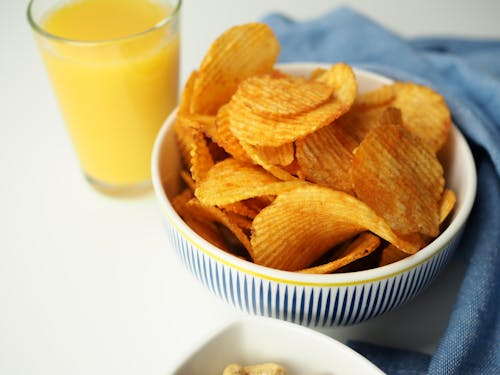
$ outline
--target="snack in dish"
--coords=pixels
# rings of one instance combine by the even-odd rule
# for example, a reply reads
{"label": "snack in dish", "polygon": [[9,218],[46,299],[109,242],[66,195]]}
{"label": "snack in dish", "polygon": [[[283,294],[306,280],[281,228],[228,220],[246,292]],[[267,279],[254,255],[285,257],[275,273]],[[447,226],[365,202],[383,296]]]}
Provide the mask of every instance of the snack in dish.
{"label": "snack in dish", "polygon": [[246,366],[242,366],[238,364],[231,364],[226,367],[221,375],[286,375],[286,370],[281,366],[277,364],[273,363],[265,363],[259,364]]}
{"label": "snack in dish", "polygon": [[[269,28],[263,24],[253,23],[230,28],[210,48],[199,69],[191,74],[183,92],[175,126],[179,146],[185,167],[181,175],[187,186],[172,202],[178,213],[197,233],[216,246],[258,264],[278,269],[308,273],[341,272],[363,257],[370,257],[369,268],[414,254],[439,234],[446,217],[453,209],[454,193],[445,187],[443,170],[437,154],[446,140],[451,124],[450,113],[442,97],[430,88],[407,82],[398,82],[367,93],[357,95],[357,84],[352,68],[344,63],[333,64],[330,68],[315,71],[308,77],[294,77],[274,69],[280,46]],[[250,51],[260,56],[254,66]],[[247,61],[243,65],[232,61]]]}

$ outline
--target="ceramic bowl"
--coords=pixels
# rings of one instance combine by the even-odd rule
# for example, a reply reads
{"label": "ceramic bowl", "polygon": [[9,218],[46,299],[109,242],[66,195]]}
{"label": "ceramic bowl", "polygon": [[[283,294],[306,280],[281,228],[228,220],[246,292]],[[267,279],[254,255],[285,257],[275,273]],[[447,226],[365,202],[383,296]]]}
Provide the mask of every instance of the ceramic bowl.
{"label": "ceramic bowl", "polygon": [[[235,308],[253,315],[267,316],[308,326],[324,327],[348,325],[368,320],[394,309],[410,300],[431,284],[450,259],[459,241],[474,201],[476,189],[476,172],[471,152],[463,136],[454,125],[451,130],[449,139],[442,152],[447,184],[456,193],[457,201],[448,226],[433,242],[415,254],[397,262],[381,267],[364,271],[323,275],[303,274],[277,270],[257,265],[234,256],[212,245],[195,233],[181,218],[173,208],[170,201],[180,189],[179,170],[181,163],[176,143],[173,124],[177,113],[173,112],[157,136],[152,158],[152,172],[154,189],[162,212],[168,237],[187,270],[212,293]],[[355,70],[360,93],[391,82],[388,78],[362,70]],[[305,75],[322,64],[307,63],[281,65],[280,69],[293,75]]]}
{"label": "ceramic bowl", "polygon": [[175,375],[210,374],[222,374],[224,368],[233,362],[243,366],[273,362],[284,367],[288,375],[314,374],[331,375],[348,375],[353,374],[376,375],[383,375],[382,371],[358,353],[338,341],[316,331],[287,322],[263,317],[251,317],[235,321],[217,329],[206,338],[200,340],[193,350],[183,356],[169,373]]}

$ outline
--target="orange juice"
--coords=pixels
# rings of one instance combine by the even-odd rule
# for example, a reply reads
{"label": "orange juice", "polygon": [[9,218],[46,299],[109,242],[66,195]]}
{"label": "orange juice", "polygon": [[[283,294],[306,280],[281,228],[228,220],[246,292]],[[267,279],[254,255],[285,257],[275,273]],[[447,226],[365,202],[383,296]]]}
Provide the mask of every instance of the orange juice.
{"label": "orange juice", "polygon": [[157,131],[177,102],[179,46],[177,19],[167,20],[173,9],[158,1],[150,0],[76,0],[51,9],[41,20],[41,27],[49,36],[40,33],[39,40],[44,61],[84,172],[92,181],[111,186],[131,185],[150,180],[150,159],[152,147]]}

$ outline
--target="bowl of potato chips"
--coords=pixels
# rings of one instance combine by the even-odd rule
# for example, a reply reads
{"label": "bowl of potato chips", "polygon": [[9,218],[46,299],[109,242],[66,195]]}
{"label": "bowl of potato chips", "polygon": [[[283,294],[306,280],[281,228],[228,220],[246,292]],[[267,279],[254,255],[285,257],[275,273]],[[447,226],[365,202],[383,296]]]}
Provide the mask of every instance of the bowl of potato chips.
{"label": "bowl of potato chips", "polygon": [[353,324],[376,317],[410,300],[428,286],[446,265],[457,245],[474,201],[476,189],[476,172],[471,152],[462,134],[452,123],[450,112],[442,96],[431,88],[410,82],[394,82],[388,78],[341,63],[329,64],[310,63],[278,64],[279,44],[271,30],[264,24],[253,23],[233,27],[220,36],[210,47],[198,70],[192,72],[183,90],[179,106],[169,117],[157,137],[152,158],[153,185],[162,210],[170,240],[186,268],[215,295],[242,311],[281,319],[308,326],[329,326]]}

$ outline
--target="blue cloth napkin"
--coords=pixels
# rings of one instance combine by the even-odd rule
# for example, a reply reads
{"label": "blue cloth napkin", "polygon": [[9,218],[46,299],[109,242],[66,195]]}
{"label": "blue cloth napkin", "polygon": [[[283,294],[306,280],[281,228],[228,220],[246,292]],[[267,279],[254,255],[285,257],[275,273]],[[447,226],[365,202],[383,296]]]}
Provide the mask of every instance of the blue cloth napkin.
{"label": "blue cloth napkin", "polygon": [[463,237],[456,254],[467,261],[467,269],[449,319],[448,326],[433,356],[354,342],[349,344],[389,374],[500,374],[500,180],[500,41],[488,41],[436,38],[404,39],[364,16],[348,8],[339,8],[317,19],[298,22],[279,14],[271,14],[262,20],[273,28],[281,44],[280,62],[309,61],[332,63],[341,61],[386,75],[399,80],[410,80],[431,86],[444,96],[452,112],[454,121],[466,137],[472,149],[478,171],[478,188],[476,201]]}

